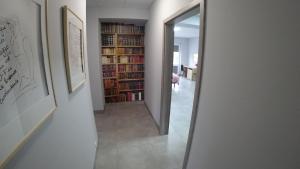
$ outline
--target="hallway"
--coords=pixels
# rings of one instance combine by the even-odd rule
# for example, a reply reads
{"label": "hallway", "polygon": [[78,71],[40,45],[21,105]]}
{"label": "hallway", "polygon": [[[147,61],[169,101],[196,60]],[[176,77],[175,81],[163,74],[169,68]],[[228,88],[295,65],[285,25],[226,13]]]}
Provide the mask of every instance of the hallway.
{"label": "hallway", "polygon": [[96,169],[173,169],[182,169],[182,163],[185,151],[185,144],[182,139],[182,136],[175,132],[174,128],[171,126],[169,135],[160,136],[154,122],[151,117],[144,104],[142,103],[117,103],[113,104],[107,104],[105,111],[101,113],[96,113],[95,117],[98,132],[99,142],[96,160]]}

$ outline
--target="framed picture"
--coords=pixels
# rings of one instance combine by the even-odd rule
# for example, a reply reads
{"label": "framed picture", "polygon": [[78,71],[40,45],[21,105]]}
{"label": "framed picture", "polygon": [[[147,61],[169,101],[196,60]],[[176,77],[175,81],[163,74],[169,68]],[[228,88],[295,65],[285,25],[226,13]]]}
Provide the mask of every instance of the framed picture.
{"label": "framed picture", "polygon": [[46,0],[1,0],[0,3],[1,8],[0,13],[0,168],[4,168],[5,164],[11,159],[33,134],[47,119],[54,111],[56,106],[52,83],[49,58],[48,53],[46,15]]}
{"label": "framed picture", "polygon": [[69,91],[70,93],[74,91],[84,83],[86,79],[85,66],[84,67],[83,34],[83,21],[72,11],[66,6],[64,6],[63,9],[63,13],[64,19],[63,17],[64,33],[64,38],[65,60],[66,68],[68,84]]}

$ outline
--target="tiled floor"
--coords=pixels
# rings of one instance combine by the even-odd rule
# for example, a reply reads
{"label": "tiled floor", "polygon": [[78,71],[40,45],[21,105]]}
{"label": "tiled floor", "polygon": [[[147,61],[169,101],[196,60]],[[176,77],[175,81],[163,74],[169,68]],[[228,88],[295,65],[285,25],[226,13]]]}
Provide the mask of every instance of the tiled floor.
{"label": "tiled floor", "polygon": [[[189,118],[182,117],[186,113],[171,113],[171,122],[169,135],[164,136],[160,136],[156,127],[151,117],[143,104],[127,104],[121,103],[119,104],[107,104],[104,112],[100,114],[96,112],[96,122],[99,139],[99,144],[97,152],[96,164],[95,168],[98,169],[181,169],[186,146],[185,133]],[[177,93],[172,93],[172,99],[179,101],[180,96],[184,94],[178,92],[186,85],[193,85],[188,83],[182,82],[178,88]],[[172,104],[172,108],[176,105]]]}
{"label": "tiled floor", "polygon": [[182,141],[186,142],[188,137],[190,125],[192,110],[194,94],[195,86],[195,81],[192,81],[181,77],[180,80],[179,85],[176,84],[176,85],[172,87],[171,107],[170,122],[170,128],[174,128],[172,129],[176,131],[174,132],[179,135],[182,139]]}

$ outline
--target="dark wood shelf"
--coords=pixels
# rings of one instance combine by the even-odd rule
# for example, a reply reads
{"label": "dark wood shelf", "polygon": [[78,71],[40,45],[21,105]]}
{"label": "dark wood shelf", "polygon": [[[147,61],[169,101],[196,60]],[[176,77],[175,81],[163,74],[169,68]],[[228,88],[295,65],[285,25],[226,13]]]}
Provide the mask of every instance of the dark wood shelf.
{"label": "dark wood shelf", "polygon": [[117,48],[143,48],[145,46],[117,46]]}
{"label": "dark wood shelf", "polygon": [[137,91],[144,91],[144,89],[123,89],[125,90],[120,90],[120,92],[124,92]]}
{"label": "dark wood shelf", "polygon": [[125,72],[117,72],[120,73],[143,73],[145,71],[127,71]]}
{"label": "dark wood shelf", "polygon": [[143,63],[117,63],[120,64],[126,64],[124,65],[128,64],[127,65],[140,64],[145,64]]}
{"label": "dark wood shelf", "polygon": [[107,95],[104,97],[116,97],[120,95],[118,95]]}
{"label": "dark wood shelf", "polygon": [[103,79],[117,79],[117,77],[103,77]]}
{"label": "dark wood shelf", "polygon": [[103,48],[115,48],[115,46],[100,46]]}
{"label": "dark wood shelf", "polygon": [[117,56],[143,56],[145,54],[117,54]]}
{"label": "dark wood shelf", "polygon": [[145,78],[142,78],[138,79],[119,79],[119,81],[143,81],[144,79]]}

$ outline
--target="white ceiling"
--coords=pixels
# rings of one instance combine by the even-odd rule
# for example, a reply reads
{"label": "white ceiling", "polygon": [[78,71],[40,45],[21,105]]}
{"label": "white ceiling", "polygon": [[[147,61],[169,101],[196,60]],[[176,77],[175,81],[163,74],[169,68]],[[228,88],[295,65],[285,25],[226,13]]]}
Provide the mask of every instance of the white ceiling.
{"label": "white ceiling", "polygon": [[122,8],[124,7],[129,8],[133,8],[146,9],[150,8],[151,5],[154,0],[87,0],[87,7],[100,7],[117,8]]}
{"label": "white ceiling", "polygon": [[199,36],[200,17],[199,15],[195,15],[193,16],[188,18],[176,24],[175,25],[176,29],[174,29],[175,37],[186,38],[194,38]]}
{"label": "white ceiling", "polygon": [[188,18],[180,22],[180,24],[187,24],[197,26],[201,25],[200,24],[200,15],[195,15],[193,16]]}

